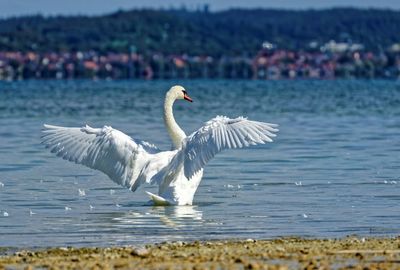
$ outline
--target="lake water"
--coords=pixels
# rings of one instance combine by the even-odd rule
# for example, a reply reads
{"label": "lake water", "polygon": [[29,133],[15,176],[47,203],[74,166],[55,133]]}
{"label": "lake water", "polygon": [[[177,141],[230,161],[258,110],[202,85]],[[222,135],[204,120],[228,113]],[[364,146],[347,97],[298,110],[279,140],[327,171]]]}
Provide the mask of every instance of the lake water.
{"label": "lake water", "polygon": [[400,234],[400,82],[389,81],[180,81],[187,89],[194,103],[180,101],[175,104],[175,117],[188,135],[212,117],[221,114],[232,117],[243,115],[255,120],[280,124],[280,131],[274,143],[243,150],[233,150],[220,153],[208,165],[192,206],[176,207],[146,207],[147,198],[143,191],[157,192],[156,187],[145,187],[133,193],[114,184],[103,174],[55,157],[40,144],[42,123],[70,126],[92,125],[96,127],[110,125],[136,138],[147,140],[166,150],[170,148],[170,142],[163,125],[162,106],[165,92],[175,81],[138,82],[72,81],[28,81],[24,82],[0,83],[0,246],[24,247],[137,245],[156,242],[235,238],[273,238],[282,236],[327,237],[343,237],[347,235],[370,236],[391,236]]}

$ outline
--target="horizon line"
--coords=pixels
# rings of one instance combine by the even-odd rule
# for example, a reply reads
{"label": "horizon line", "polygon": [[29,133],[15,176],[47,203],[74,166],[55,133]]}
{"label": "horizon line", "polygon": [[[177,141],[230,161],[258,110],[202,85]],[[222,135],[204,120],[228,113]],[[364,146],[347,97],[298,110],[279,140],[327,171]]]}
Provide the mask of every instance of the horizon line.
{"label": "horizon line", "polygon": [[324,11],[346,9],[351,10],[369,11],[367,10],[385,11],[400,12],[400,8],[382,7],[358,7],[349,5],[347,6],[318,7],[315,8],[311,7],[302,8],[274,7],[232,7],[221,9],[213,10],[211,9],[205,10],[205,7],[210,5],[203,5],[196,8],[184,7],[171,7],[167,8],[161,7],[144,7],[122,8],[118,8],[113,11],[102,12],[96,13],[81,13],[77,12],[67,13],[51,13],[35,12],[23,14],[9,15],[0,15],[0,20],[15,19],[27,17],[33,17],[40,16],[45,18],[60,17],[98,17],[110,15],[115,14],[120,12],[141,11],[162,11],[166,12],[171,11],[200,12],[205,12],[209,13],[214,14],[235,10],[254,11],[258,10],[279,11],[300,12],[315,11]]}

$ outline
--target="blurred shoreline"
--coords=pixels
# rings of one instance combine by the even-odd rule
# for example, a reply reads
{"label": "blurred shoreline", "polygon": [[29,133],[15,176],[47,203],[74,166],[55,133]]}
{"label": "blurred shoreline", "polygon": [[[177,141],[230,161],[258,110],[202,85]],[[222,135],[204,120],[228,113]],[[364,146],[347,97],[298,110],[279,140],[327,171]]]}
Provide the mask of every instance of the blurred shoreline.
{"label": "blurred shoreline", "polygon": [[26,52],[0,52],[0,80],[8,81],[30,79],[149,79],[196,79],[200,78],[209,79],[256,79],[265,80],[288,79],[336,79],[359,78],[370,79],[374,78],[387,79],[398,79],[400,75],[400,52],[386,52],[376,53],[364,51],[351,50],[340,52],[302,51],[261,49],[258,53],[253,56],[230,57],[224,56],[217,58],[210,56],[166,55],[159,53],[148,55],[133,53],[102,53],[94,51],[57,53],[53,52],[46,53]]}

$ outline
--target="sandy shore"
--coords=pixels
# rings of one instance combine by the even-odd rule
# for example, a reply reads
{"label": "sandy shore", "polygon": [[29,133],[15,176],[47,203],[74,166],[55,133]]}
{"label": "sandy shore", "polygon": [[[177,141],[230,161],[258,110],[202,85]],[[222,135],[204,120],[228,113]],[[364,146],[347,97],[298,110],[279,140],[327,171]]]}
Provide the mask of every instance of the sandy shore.
{"label": "sandy shore", "polygon": [[12,255],[0,257],[0,269],[153,269],[349,269],[400,269],[400,237],[394,238],[360,238],[350,237],[337,240],[312,240],[296,238],[286,238],[271,240],[218,241],[185,243],[181,242],[168,243],[139,247],[85,248],[55,248],[33,251],[20,251]]}

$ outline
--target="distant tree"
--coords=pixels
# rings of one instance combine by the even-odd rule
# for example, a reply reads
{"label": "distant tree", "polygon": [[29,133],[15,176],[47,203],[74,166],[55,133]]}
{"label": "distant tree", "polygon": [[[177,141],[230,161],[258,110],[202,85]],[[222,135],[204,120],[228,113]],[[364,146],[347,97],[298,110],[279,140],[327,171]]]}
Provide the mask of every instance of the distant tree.
{"label": "distant tree", "polygon": [[4,19],[0,20],[0,50],[42,51],[90,50],[128,52],[132,44],[141,52],[160,52],[166,54],[189,54],[218,56],[225,55],[240,55],[244,52],[257,52],[262,44],[266,40],[275,44],[280,48],[293,49],[306,49],[311,41],[322,44],[331,40],[363,43],[367,49],[377,51],[399,41],[400,25],[400,12],[389,10],[341,8],[336,9],[295,11],[287,10],[257,9],[234,9],[217,12],[209,12],[207,8],[194,11],[181,8],[170,10],[153,10],[145,9],[117,12],[101,16],[68,16],[46,17],[38,15]]}

